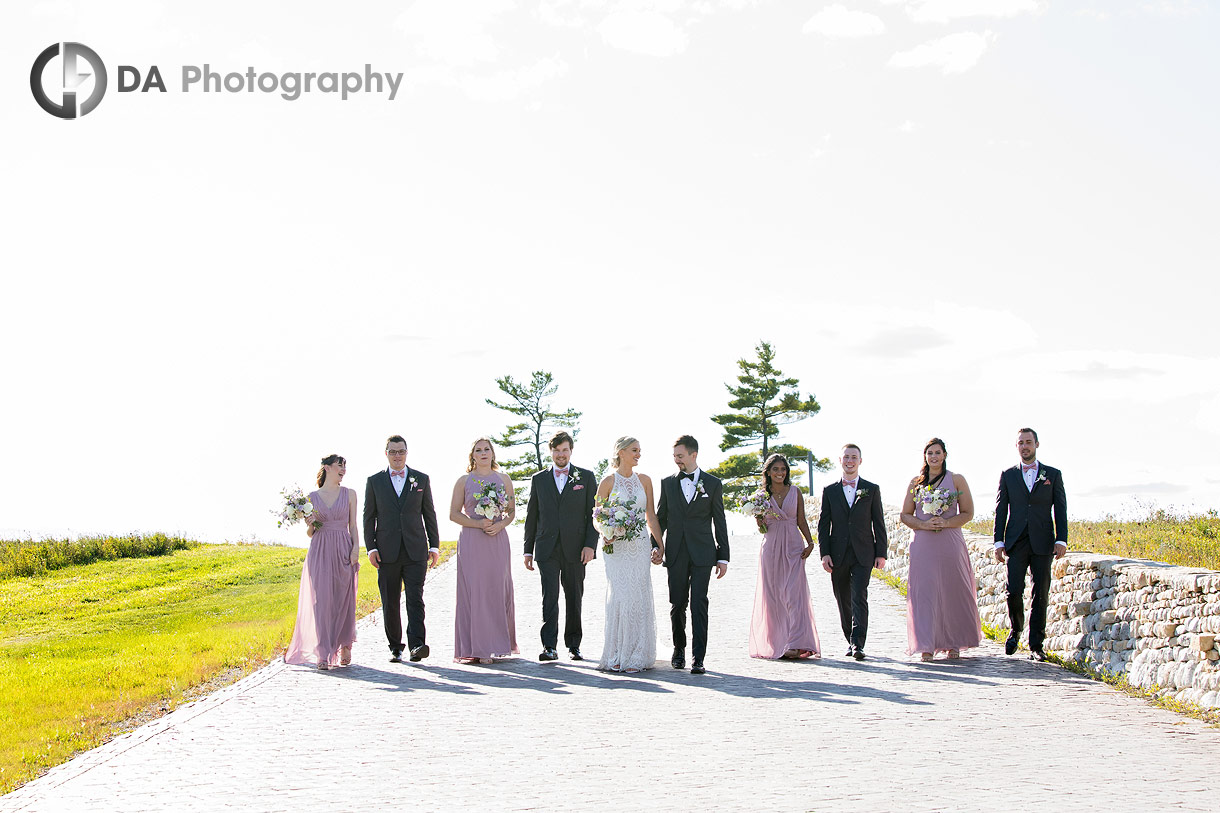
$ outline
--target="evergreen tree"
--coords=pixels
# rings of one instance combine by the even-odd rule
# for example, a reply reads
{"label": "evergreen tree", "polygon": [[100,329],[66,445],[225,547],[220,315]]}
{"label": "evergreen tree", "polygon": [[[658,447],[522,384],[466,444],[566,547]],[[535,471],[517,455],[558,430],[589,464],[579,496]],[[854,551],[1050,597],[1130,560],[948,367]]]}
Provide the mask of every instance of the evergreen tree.
{"label": "evergreen tree", "polygon": [[[795,483],[799,477],[799,470],[808,457],[809,449],[793,444],[771,445],[771,440],[780,434],[780,427],[816,415],[821,408],[814,397],[800,398],[798,379],[784,376],[774,365],[775,352],[769,343],[761,342],[756,347],[757,360],[739,359],[738,364],[741,371],[737,378],[737,387],[726,383],[726,388],[732,397],[727,406],[736,411],[713,416],[712,420],[724,428],[724,435],[719,447],[722,451],[762,444],[759,451],[731,455],[709,472],[725,481],[726,498],[738,499],[753,490],[761,480],[762,464],[771,453],[782,453],[788,458]],[[830,460],[814,457],[814,467],[823,471],[830,467]]]}
{"label": "evergreen tree", "polygon": [[525,480],[544,467],[544,452],[551,433],[559,428],[568,429],[575,439],[578,433],[577,422],[583,414],[571,408],[560,411],[552,409],[551,400],[558,390],[551,373],[544,371],[534,371],[529,382],[516,382],[510,374],[495,380],[498,388],[508,399],[503,405],[489,398],[485,400],[489,405],[523,419],[520,423],[510,424],[499,438],[493,438],[493,442],[508,455],[508,450],[527,446],[518,457],[500,461],[500,465],[514,481]]}

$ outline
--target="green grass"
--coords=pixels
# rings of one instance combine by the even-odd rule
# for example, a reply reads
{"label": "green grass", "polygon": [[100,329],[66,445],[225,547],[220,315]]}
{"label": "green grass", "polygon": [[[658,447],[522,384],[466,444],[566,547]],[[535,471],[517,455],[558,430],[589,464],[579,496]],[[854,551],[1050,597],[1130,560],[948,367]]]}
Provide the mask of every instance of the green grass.
{"label": "green grass", "polygon": [[[1133,558],[1141,558],[1176,565],[1214,570],[1220,570],[1220,512],[1213,510],[1200,514],[1176,514],[1172,510],[1139,505],[1142,516],[1133,520],[1120,520],[1110,514],[1099,520],[1069,520],[1069,550]],[[970,522],[965,529],[990,536],[993,532],[993,518],[985,517]]]}
{"label": "green grass", "polygon": [[73,541],[65,539],[23,540],[0,540],[0,580],[21,576],[32,576],[73,565],[87,564],[97,561],[163,555],[174,551],[187,549],[199,544],[190,540],[156,533],[148,535],[86,537]]}
{"label": "green grass", "polygon": [[[228,683],[279,656],[292,633],[304,550],[277,546],[200,544],[168,555],[101,561],[0,581],[0,720],[0,794],[9,791],[83,749],[94,747],[124,729],[123,721],[152,708],[159,711],[175,707],[196,687],[219,678]],[[358,616],[380,607],[375,570],[365,562],[360,571]],[[443,544],[442,557],[452,554],[454,543]]]}

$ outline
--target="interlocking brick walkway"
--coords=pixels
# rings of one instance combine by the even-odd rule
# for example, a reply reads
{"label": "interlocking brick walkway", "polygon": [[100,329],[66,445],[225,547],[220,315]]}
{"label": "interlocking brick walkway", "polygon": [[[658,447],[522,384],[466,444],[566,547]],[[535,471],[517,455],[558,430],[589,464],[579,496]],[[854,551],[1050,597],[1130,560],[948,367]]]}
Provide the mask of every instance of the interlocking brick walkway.
{"label": "interlocking brick walkway", "polygon": [[277,664],[85,754],[0,799],[0,810],[252,810],[509,809],[987,810],[1082,809],[1132,810],[1215,810],[1214,767],[1220,763],[1220,732],[1049,665],[1008,657],[992,642],[957,663],[918,664],[905,658],[905,600],[883,584],[874,583],[868,661],[846,660],[826,574],[811,560],[808,568],[825,658],[809,662],[764,662],[746,657],[746,641],[756,575],[758,537],[738,537],[729,576],[712,584],[708,675],[672,671],[663,571],[652,570],[658,610],[658,667],[640,675],[606,675],[593,669],[601,644],[604,575],[599,560],[587,572],[585,662],[538,663],[539,579],[514,561],[522,658],[484,668],[452,663],[454,568],[448,564],[432,574],[426,588],[432,657],[421,664],[389,664],[379,614],[362,622],[353,667],[328,673]]}

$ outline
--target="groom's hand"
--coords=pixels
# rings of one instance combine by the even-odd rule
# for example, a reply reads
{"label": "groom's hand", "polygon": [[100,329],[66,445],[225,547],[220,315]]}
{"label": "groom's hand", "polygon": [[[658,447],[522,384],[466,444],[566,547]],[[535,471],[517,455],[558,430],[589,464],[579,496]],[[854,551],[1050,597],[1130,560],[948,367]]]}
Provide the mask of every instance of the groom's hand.
{"label": "groom's hand", "polygon": [[380,559],[379,552],[375,549],[368,552],[368,558],[370,562],[374,568],[379,568],[380,564]]}
{"label": "groom's hand", "polygon": [[828,573],[832,573],[833,571],[832,560],[830,556],[823,556],[821,561],[823,569]]}
{"label": "groom's hand", "polygon": [[583,547],[581,553],[581,564],[589,564],[595,559],[595,548]]}
{"label": "groom's hand", "polygon": [[716,564],[717,576],[718,579],[723,578],[727,572],[728,564],[724,562],[720,562]]}
{"label": "groom's hand", "polygon": [[532,571],[534,570],[533,559],[534,557],[530,554],[524,554],[524,562],[525,566],[528,570]]}

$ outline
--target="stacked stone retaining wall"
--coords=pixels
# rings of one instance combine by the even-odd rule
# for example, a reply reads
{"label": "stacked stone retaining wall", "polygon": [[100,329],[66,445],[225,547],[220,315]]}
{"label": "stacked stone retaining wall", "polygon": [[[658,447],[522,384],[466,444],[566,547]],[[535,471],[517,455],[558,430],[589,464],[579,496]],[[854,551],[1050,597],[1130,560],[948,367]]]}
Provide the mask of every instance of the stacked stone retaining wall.
{"label": "stacked stone retaining wall", "polygon": [[[1086,553],[1071,553],[1054,562],[1048,608],[1046,651],[1097,669],[1125,676],[1132,685],[1157,689],[1177,699],[1219,709],[1220,705],[1220,572]],[[964,532],[977,582],[977,599],[982,622],[997,628],[1010,629],[1006,603],[1006,566],[995,561],[991,536]],[[899,522],[899,511],[887,509],[890,557],[886,569],[905,582],[909,566],[909,548],[913,532]],[[1027,578],[1025,606],[1028,613],[1030,602]]]}

